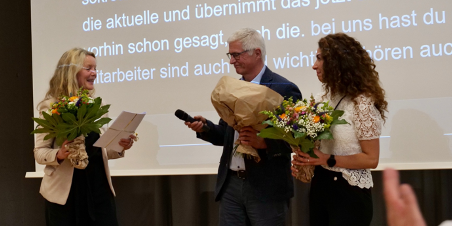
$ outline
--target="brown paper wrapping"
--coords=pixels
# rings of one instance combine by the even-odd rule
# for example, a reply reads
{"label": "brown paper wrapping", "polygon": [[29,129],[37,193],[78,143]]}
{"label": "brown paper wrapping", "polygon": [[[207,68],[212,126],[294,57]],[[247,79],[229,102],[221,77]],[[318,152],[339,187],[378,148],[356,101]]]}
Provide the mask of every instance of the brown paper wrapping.
{"label": "brown paper wrapping", "polygon": [[[243,127],[251,126],[255,130],[260,131],[267,126],[261,123],[268,118],[267,115],[260,114],[261,111],[266,110],[273,110],[281,104],[283,100],[282,96],[276,92],[265,86],[252,83],[237,79],[227,76],[223,76],[219,81],[214,90],[212,91],[211,98],[212,103],[220,117],[230,126],[238,131]],[[253,156],[257,162],[260,161],[260,157],[255,149],[246,145],[239,145],[236,151],[245,154]]]}
{"label": "brown paper wrapping", "polygon": [[70,155],[69,153],[68,158],[73,166],[78,169],[85,169],[89,163],[88,159],[88,155],[86,151],[85,142],[85,137],[82,135],[72,140],[74,141],[68,144],[67,145],[67,150],[68,148]]}
{"label": "brown paper wrapping", "polygon": [[[299,170],[295,177],[297,179],[305,183],[310,183],[314,174],[314,172],[315,166],[311,165],[304,165],[302,166],[298,165],[294,165],[294,167],[298,170]],[[299,151],[300,148],[298,147],[291,146],[294,153],[296,153],[297,149]]]}

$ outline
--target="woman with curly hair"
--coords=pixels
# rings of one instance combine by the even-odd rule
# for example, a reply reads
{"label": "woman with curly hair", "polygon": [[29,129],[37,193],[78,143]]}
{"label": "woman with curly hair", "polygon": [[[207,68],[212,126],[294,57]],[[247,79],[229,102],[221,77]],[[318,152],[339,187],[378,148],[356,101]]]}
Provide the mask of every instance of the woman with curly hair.
{"label": "woman with curly hair", "polygon": [[[327,101],[338,110],[345,111],[341,119],[345,119],[349,123],[342,125],[332,125],[331,130],[335,139],[321,141],[319,149],[314,148],[314,152],[319,158],[314,158],[298,150],[292,165],[315,165],[314,176],[312,180],[310,196],[310,223],[315,226],[348,225],[358,226],[370,225],[373,213],[371,190],[373,183],[370,169],[377,167],[379,159],[379,138],[387,109],[387,104],[384,91],[380,84],[379,75],[372,60],[366,51],[357,40],[342,33],[329,35],[319,40],[315,63],[313,68],[317,73],[318,78],[323,85],[324,93],[316,101]],[[298,170],[292,166],[292,173],[295,177]]]}

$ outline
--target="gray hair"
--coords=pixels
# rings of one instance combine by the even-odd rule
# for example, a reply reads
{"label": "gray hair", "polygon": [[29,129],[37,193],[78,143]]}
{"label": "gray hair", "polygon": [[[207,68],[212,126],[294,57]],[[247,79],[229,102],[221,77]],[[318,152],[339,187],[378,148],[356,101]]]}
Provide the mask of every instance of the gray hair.
{"label": "gray hair", "polygon": [[[250,50],[258,48],[261,50],[262,56],[262,60],[264,63],[266,52],[264,40],[262,36],[257,30],[250,28],[242,28],[232,34],[227,41],[229,45],[232,42],[238,41],[242,43],[242,48],[245,50]],[[247,54],[252,55],[252,52]]]}

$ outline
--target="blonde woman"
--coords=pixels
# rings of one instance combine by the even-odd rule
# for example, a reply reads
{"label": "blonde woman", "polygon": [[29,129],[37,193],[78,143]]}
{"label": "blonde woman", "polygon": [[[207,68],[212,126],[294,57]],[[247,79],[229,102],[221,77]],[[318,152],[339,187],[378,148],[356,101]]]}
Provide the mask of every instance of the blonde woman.
{"label": "blonde woman", "polygon": [[[65,140],[61,147],[57,146],[54,139],[43,140],[46,134],[36,134],[34,154],[36,161],[40,164],[46,165],[40,191],[45,200],[46,220],[48,226],[85,226],[89,225],[104,226],[113,226],[118,225],[114,198],[115,194],[112,184],[107,160],[124,157],[124,150],[130,149],[133,144],[134,135],[126,139],[122,139],[119,143],[124,149],[121,153],[92,146],[101,134],[91,133],[85,138],[85,144],[89,159],[89,165],[83,170],[74,168],[68,159],[69,152],[65,147],[70,141]],[[96,78],[96,59],[94,53],[78,48],[74,48],[65,52],[59,60],[50,83],[50,87],[43,101],[38,104],[38,112],[49,110],[51,103],[53,103],[62,95],[76,94],[81,87],[90,91],[91,96],[94,92],[94,82]]]}

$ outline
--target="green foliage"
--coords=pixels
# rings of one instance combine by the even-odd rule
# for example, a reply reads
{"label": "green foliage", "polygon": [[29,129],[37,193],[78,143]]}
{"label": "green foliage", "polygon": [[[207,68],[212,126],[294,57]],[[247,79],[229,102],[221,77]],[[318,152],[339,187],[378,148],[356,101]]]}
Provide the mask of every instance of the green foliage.
{"label": "green foliage", "polygon": [[[109,118],[100,118],[108,112],[110,105],[101,106],[102,99],[99,96],[90,102],[80,102],[78,107],[74,108],[75,105],[59,104],[57,108],[58,112],[51,115],[43,110],[42,114],[44,119],[40,118],[31,118],[40,126],[31,132],[31,134],[42,133],[47,133],[44,140],[55,138],[56,144],[61,146],[64,140],[72,140],[81,135],[87,136],[91,132],[100,133],[100,128],[112,120]],[[63,106],[71,106],[70,108]]]}

